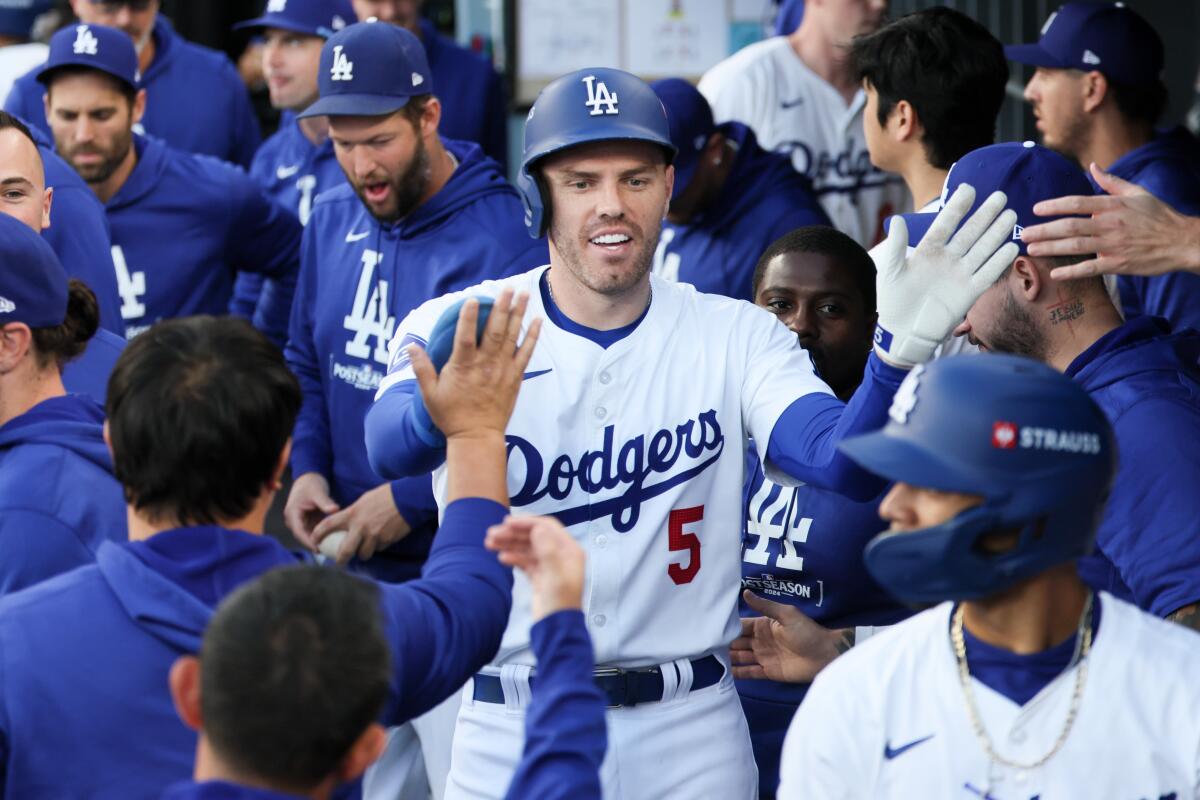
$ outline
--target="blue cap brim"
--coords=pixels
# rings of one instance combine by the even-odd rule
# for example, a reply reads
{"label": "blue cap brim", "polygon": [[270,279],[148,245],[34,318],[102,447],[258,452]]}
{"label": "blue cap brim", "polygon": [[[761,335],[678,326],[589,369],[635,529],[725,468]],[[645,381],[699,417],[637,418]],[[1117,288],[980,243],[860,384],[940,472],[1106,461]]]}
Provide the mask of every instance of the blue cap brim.
{"label": "blue cap brim", "polygon": [[63,68],[76,66],[85,67],[110,76],[122,83],[127,85],[136,90],[140,88],[139,84],[131,82],[124,76],[101,66],[97,61],[81,59],[60,60],[51,66],[45,66],[35,75],[35,79],[42,84],[46,85],[50,76],[55,72]]}
{"label": "blue cap brim", "polygon": [[961,464],[949,462],[935,456],[930,450],[888,434],[886,429],[846,439],[837,445],[844,454],[864,469],[890,481],[907,483],[916,486],[944,491],[977,492],[981,479]]}
{"label": "blue cap brim", "polygon": [[266,16],[237,23],[233,26],[233,30],[254,29],[278,29],[325,39],[329,38],[335,31],[328,28],[315,28],[295,21]]}
{"label": "blue cap brim", "polygon": [[312,105],[297,115],[298,119],[319,116],[381,116],[390,114],[406,106],[410,98],[406,97],[387,96],[368,94],[338,94],[320,98]]}
{"label": "blue cap brim", "polygon": [[1008,60],[1033,66],[1062,69],[1069,66],[1045,50],[1038,44],[1028,44],[1008,45],[1004,47],[1005,56]]}

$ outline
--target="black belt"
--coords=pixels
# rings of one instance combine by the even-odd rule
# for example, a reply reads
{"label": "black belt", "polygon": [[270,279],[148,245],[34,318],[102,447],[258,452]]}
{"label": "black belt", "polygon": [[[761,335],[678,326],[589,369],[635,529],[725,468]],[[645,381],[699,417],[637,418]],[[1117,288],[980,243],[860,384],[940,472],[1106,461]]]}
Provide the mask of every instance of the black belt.
{"label": "black belt", "polygon": [[[637,669],[601,668],[594,671],[594,679],[596,684],[606,696],[609,708],[629,707],[643,703],[660,701],[663,696],[664,683],[659,667]],[[717,684],[725,673],[724,665],[713,655],[691,661],[693,676],[691,690],[698,690]],[[479,673],[474,676],[473,699],[477,701],[502,704],[505,700],[500,676]],[[529,678],[531,688],[535,685],[536,675]]]}

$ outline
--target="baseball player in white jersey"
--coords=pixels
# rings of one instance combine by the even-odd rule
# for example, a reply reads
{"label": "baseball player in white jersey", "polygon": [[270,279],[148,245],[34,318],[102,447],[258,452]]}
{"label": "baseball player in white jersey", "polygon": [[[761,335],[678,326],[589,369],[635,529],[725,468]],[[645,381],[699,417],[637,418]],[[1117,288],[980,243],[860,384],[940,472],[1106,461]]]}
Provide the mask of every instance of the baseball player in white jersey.
{"label": "baseball player in white jersey", "polygon": [[814,0],[806,4],[802,24],[789,36],[776,36],[748,46],[711,68],[699,82],[699,90],[709,99],[717,123],[733,120],[749,125],[764,148],[790,155],[796,170],[809,178],[832,224],[868,248],[883,238],[883,222],[888,216],[910,210],[910,197],[900,176],[883,172],[872,165],[862,124],[866,98],[859,81],[846,59],[844,49],[856,35],[873,32],[881,25],[887,6],[886,0]]}
{"label": "baseball player in white jersey", "polygon": [[[860,390],[845,407],[819,379],[793,334],[760,308],[650,276],[649,267],[672,189],[671,148],[663,106],[647,85],[629,73],[599,68],[565,75],[543,91],[528,116],[520,185],[534,236],[548,227],[552,265],[427,302],[402,321],[391,346],[391,367],[365,423],[369,458],[379,475],[406,474],[438,466],[439,435],[416,399],[411,344],[438,351],[439,320],[464,296],[496,297],[506,289],[530,295],[526,321],[546,319],[507,433],[510,500],[515,512],[554,515],[589,552],[585,610],[599,668],[595,679],[609,698],[609,746],[602,776],[606,798],[691,797],[751,798],[758,790],[747,730],[728,668],[728,643],[736,636],[744,459],[747,436],[752,436],[768,475],[813,483],[868,498],[883,487],[836,453],[834,443],[849,432],[878,428],[905,367],[927,359],[973,296],[990,284],[1013,248],[1005,244],[1014,219],[998,194],[951,239],[972,193],[950,200],[939,235],[944,245],[919,248],[906,260],[904,222],[875,256],[881,284],[880,332]],[[523,710],[538,685],[530,642],[529,585],[518,575],[512,616],[496,660],[464,690],[446,797],[499,798],[520,755]],[[445,493],[444,468],[434,471],[435,495]]]}
{"label": "baseball player in white jersey", "polygon": [[1078,577],[1075,560],[1090,552],[1116,466],[1115,437],[1103,411],[1072,379],[1031,360],[1010,356],[955,356],[913,370],[898,391],[884,430],[842,441],[841,449],[865,467],[896,482],[880,507],[891,528],[867,544],[864,561],[878,582],[906,603],[939,605],[894,626],[832,662],[816,679],[792,723],[783,750],[779,798],[987,798],[994,800],[1089,798],[1180,800],[1200,795],[1200,635],[1152,616],[1105,592],[1092,592]]}

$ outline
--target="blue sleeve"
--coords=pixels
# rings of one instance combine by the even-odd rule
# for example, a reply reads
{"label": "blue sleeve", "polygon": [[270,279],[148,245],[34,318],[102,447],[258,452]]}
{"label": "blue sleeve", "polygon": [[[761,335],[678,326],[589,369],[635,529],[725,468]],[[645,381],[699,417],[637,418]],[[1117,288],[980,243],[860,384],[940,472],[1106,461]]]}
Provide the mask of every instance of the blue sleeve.
{"label": "blue sleeve", "polygon": [[523,798],[586,800],[603,797],[599,773],[606,749],[606,699],[593,681],[594,655],[582,612],[570,609],[549,615],[531,628],[531,644],[537,659],[538,670],[525,720],[525,750],[505,796],[512,800]]}
{"label": "blue sleeve", "polygon": [[92,552],[83,545],[75,531],[42,512],[5,509],[0,520],[0,596],[10,594],[60,574],[95,561]]}
{"label": "blue sleeve", "polygon": [[232,297],[229,307],[230,314],[249,320],[253,319],[265,282],[263,276],[253,273],[239,272],[236,277]]}
{"label": "blue sleeve", "polygon": [[1162,618],[1185,606],[1200,601],[1200,479],[1200,411],[1183,401],[1146,400],[1133,405],[1115,421],[1120,466],[1114,484],[1120,488],[1111,495],[1096,545],[1111,560],[1139,606]]}
{"label": "blue sleeve", "polygon": [[249,93],[232,63],[225,59],[223,68],[226,74],[225,79],[229,86],[228,92],[231,102],[229,123],[231,140],[228,160],[244,168],[248,169],[262,140],[261,130],[250,99]]}
{"label": "blue sleeve", "polygon": [[1189,327],[1200,331],[1200,275],[1188,272],[1176,272],[1158,276],[1149,277],[1135,276],[1118,276],[1118,284],[1123,312],[1128,320],[1143,315],[1163,317],[1170,322],[1172,330],[1179,331]]}
{"label": "blue sleeve", "polygon": [[838,450],[837,443],[851,436],[877,430],[885,425],[892,398],[907,371],[884,364],[873,352],[868,359],[863,382],[845,406],[832,395],[812,394],[798,398],[783,412],[772,430],[768,444],[767,459],[773,467],[802,482],[833,491],[861,503],[876,497],[887,484],[884,480],[862,469]]}
{"label": "blue sleeve", "polygon": [[385,621],[394,646],[396,703],[388,710],[388,724],[397,724],[422,714],[445,700],[496,655],[511,610],[513,573],[482,545],[487,528],[502,521],[508,511],[504,505],[480,498],[464,498],[449,504],[420,578],[401,585],[380,584]]}
{"label": "blue sleeve", "polygon": [[432,486],[432,477],[429,473],[395,480],[390,483],[393,499],[400,514],[410,527],[414,529],[436,523],[437,513],[437,505]]}
{"label": "blue sleeve", "polygon": [[331,435],[323,386],[321,365],[313,338],[317,297],[317,265],[314,227],[310,226],[303,232],[300,275],[290,320],[289,335],[284,352],[288,365],[297,378],[302,391],[302,404],[294,427],[291,463],[294,478],[309,472],[316,472],[330,478],[332,469]]}
{"label": "blue sleeve", "polygon": [[96,295],[100,311],[100,326],[124,338],[125,324],[120,312],[121,304],[111,252],[111,240],[105,209],[87,188],[73,186],[55,186],[51,209],[51,225],[43,231],[43,236],[58,256],[69,276],[78,278],[88,285]]}
{"label": "blue sleeve", "polygon": [[395,479],[429,473],[445,460],[445,444],[440,433],[433,427],[423,406],[414,396],[418,392],[415,380],[407,380],[389,387],[382,396],[375,401],[367,413],[364,426],[368,462],[375,473],[385,479]]}
{"label": "blue sleeve", "polygon": [[286,339],[299,266],[299,250],[303,229],[297,217],[266,196],[252,180],[243,173],[230,169],[230,174],[234,198],[232,222],[226,242],[231,264],[239,271],[258,273],[267,278],[253,319],[254,325],[282,347]]}

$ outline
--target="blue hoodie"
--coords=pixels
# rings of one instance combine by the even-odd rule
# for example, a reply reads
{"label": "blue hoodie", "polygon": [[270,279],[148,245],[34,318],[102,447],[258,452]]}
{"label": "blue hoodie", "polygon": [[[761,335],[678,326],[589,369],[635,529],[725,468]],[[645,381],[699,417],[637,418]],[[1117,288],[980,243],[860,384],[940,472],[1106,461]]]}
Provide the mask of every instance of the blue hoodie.
{"label": "blue hoodie", "polygon": [[434,92],[443,107],[439,130],[443,138],[470,141],[479,144],[486,155],[505,167],[508,157],[508,122],[507,93],[500,76],[488,60],[437,32],[432,22],[422,16],[420,23],[420,35],[433,78]]}
{"label": "blue hoodie", "polygon": [[1200,599],[1200,455],[1196,445],[1200,440],[1200,333],[1191,330],[1172,334],[1166,320],[1141,316],[1106,334],[1072,362],[1065,373],[1079,382],[1106,412],[1115,429],[1119,458],[1118,472],[1097,536],[1097,552],[1080,561],[1080,574],[1090,586],[1108,591],[1162,618]]}
{"label": "blue hoodie", "polygon": [[28,126],[43,160],[46,186],[54,189],[51,211],[51,225],[41,233],[58,256],[69,277],[81,279],[96,295],[100,310],[100,325],[123,339],[125,327],[120,312],[121,303],[111,256],[110,232],[103,205],[74,169],[55,152],[52,140],[41,130],[34,126]]}
{"label": "blue hoodie", "polygon": [[789,158],[761,149],[751,129],[740,123],[729,122],[718,126],[718,131],[737,147],[736,161],[721,191],[712,206],[683,226],[665,221],[655,257],[655,271],[660,275],[694,285],[699,291],[752,301],[752,280],[755,267],[762,253],[779,237],[800,226],[832,224],[815,197],[807,179],[793,168]]}
{"label": "blue hoodie", "polygon": [[160,319],[198,314],[227,314],[237,270],[260,272],[273,278],[279,292],[266,293],[252,322],[281,346],[285,338],[297,268],[301,227],[295,216],[268,199],[244,171],[216,159],[177,151],[152,137],[134,136],[134,144],[139,160],[126,181],[106,205],[112,235],[114,263],[124,303],[122,310],[129,339]]}
{"label": "blue hoodie", "polygon": [[108,380],[117,360],[123,351],[127,343],[125,339],[104,329],[98,329],[81,356],[67,364],[63,371],[62,378],[64,386],[69,393],[86,395],[102,407],[105,405]]}
{"label": "blue hoodie", "polygon": [[[368,465],[362,422],[388,366],[388,346],[399,320],[425,301],[491,279],[519,273],[548,261],[547,244],[528,237],[519,198],[495,164],[473,143],[442,140],[459,163],[444,188],[400,222],[384,226],[372,216],[347,183],[330,190],[317,201],[303,239],[300,277],[285,355],[304,392],[304,402],[296,425],[292,453],[293,475],[317,472],[329,479],[332,497],[343,509],[383,481]],[[415,574],[428,548],[437,518],[430,477],[426,474],[392,483],[393,494],[402,515],[415,530],[405,539],[357,567],[385,580],[402,580]]]}
{"label": "blue hoodie", "polygon": [[[145,132],[165,140],[173,147],[189,152],[211,155],[247,167],[261,140],[261,132],[246,89],[235,67],[223,53],[191,43],[178,35],[165,17],[159,14],[153,29],[154,58],[142,77],[142,86],[147,90],[147,106],[141,125]],[[16,80],[4,105],[5,110],[26,120],[50,135],[44,109],[45,86],[35,79],[40,66]]]}
{"label": "blue hoodie", "polygon": [[94,561],[102,543],[127,539],[126,507],[122,490],[112,473],[112,463],[102,435],[103,410],[87,397],[68,395],[43,401],[0,427],[0,594],[8,594]]}
{"label": "blue hoodie", "polygon": [[[303,134],[294,113],[284,112],[278,131],[264,142],[255,155],[249,175],[272,200],[295,214],[302,225],[307,225],[315,199],[319,194],[345,182],[345,176],[338,163],[330,140],[316,146]],[[235,314],[252,319],[263,290],[264,278],[258,274],[243,271],[237,276],[231,308]]]}
{"label": "blue hoodie", "polygon": [[[1192,216],[1200,215],[1200,158],[1197,151],[1200,145],[1185,129],[1177,128],[1166,132],[1160,132],[1148,143],[1127,153],[1111,165],[1108,170],[1112,174],[1139,185],[1181,213]],[[1167,319],[1175,330],[1191,327],[1200,330],[1200,276],[1189,272],[1175,272],[1160,276],[1118,276],[1124,314],[1128,319],[1138,315],[1160,316]],[[1096,191],[1101,191],[1089,174]]]}
{"label": "blue hoodie", "polygon": [[[178,656],[198,653],[206,623],[221,600],[244,583],[273,568],[297,563],[301,558],[268,537],[214,527],[194,527],[162,532],[142,542],[103,545],[96,563],[0,600],[0,760],[6,798],[156,798],[168,785],[191,777],[197,736],[177,718],[168,690],[168,672]],[[395,725],[425,712],[455,692],[497,650],[511,606],[512,572],[481,546],[485,529],[503,519],[505,508],[493,502],[468,498],[450,506],[422,579],[402,586],[380,586],[385,636],[393,648],[393,680],[382,722]],[[70,769],[64,768],[64,754],[69,754]]]}

